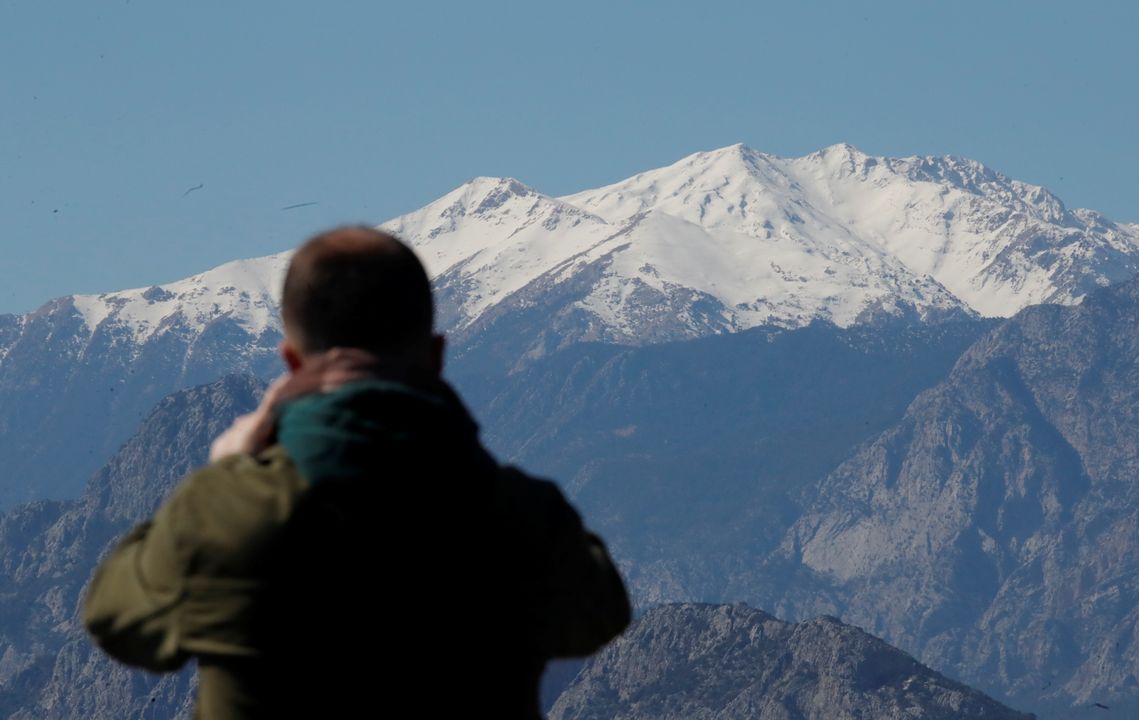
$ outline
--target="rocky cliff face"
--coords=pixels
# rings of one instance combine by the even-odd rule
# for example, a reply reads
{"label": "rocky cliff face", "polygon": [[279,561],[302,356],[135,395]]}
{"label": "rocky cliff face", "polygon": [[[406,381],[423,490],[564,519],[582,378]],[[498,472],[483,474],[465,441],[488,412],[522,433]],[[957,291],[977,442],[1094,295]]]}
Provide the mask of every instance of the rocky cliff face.
{"label": "rocky cliff face", "polygon": [[[820,325],[793,332],[759,331],[649,348],[582,346],[538,362],[505,384],[467,385],[499,453],[564,480],[590,522],[607,536],[643,604],[682,599],[750,599],[778,604],[780,613],[802,618],[828,612],[868,628],[954,676],[1016,697],[1119,708],[1133,696],[1135,538],[1134,431],[1139,286],[1131,285],[1098,294],[1077,308],[1032,308],[972,345],[945,381],[937,383],[954,358],[986,328],[983,324],[841,330]],[[203,459],[209,440],[237,414],[252,407],[261,384],[251,378],[231,379],[166,398],[77,501],[32,503],[1,517],[0,529],[0,714],[16,717],[170,717],[188,708],[191,674],[152,678],[114,665],[92,649],[75,620],[80,594],[99,553],[134,521],[147,515],[178,478]],[[879,708],[884,714],[907,706],[904,693]],[[866,446],[816,485],[860,441]],[[936,382],[913,403],[897,423],[909,396]],[[709,670],[698,687],[719,687]],[[777,691],[765,685],[748,702]]]}
{"label": "rocky cliff face", "polygon": [[[708,460],[756,438],[755,450],[769,460],[773,447],[787,446],[785,460],[823,467],[841,457],[849,445],[894,421],[910,395],[943,375],[952,357],[987,326],[984,322],[935,328],[898,326],[889,336],[867,330],[843,331],[823,325],[792,332],[757,331],[690,344],[638,349],[597,346],[541,362],[519,382],[468,385],[485,413],[491,440],[527,465],[565,476],[587,502],[587,518],[610,536],[640,590],[643,601],[702,593],[732,593],[727,577],[747,576],[742,562],[774,543],[794,515],[784,515],[789,467],[782,464],[760,479],[730,478],[702,488],[707,507],[738,508],[747,519],[730,538],[708,532],[706,512],[675,514],[676,497],[691,480],[691,462],[641,488],[615,488],[631,463],[661,471],[694,452]],[[16,717],[170,717],[189,708],[192,673],[157,678],[118,666],[93,649],[77,622],[78,600],[99,554],[135,521],[147,516],[179,478],[203,460],[209,440],[236,415],[252,407],[261,384],[251,378],[232,378],[165,399],[77,501],[33,503],[10,512],[0,520],[0,555],[4,616],[0,624],[0,714]],[[687,427],[700,435],[687,440],[668,428],[698,397],[720,408]],[[807,446],[820,448],[817,423],[830,417],[825,451],[798,453]],[[731,464],[752,465],[748,457],[722,457],[711,479]],[[693,541],[697,550],[677,560],[674,550]],[[773,525],[754,514],[769,504]],[[647,507],[646,527],[630,520]],[[570,472],[588,457],[595,461],[579,473]],[[661,492],[670,482],[679,483],[671,492]],[[674,542],[659,545],[675,532]]]}
{"label": "rocky cliff face", "polygon": [[986,336],[964,354],[946,381],[917,397],[900,423],[888,430],[833,472],[783,544],[783,557],[797,560],[806,570],[787,578],[788,591],[775,605],[796,618],[829,611],[860,625],[957,677],[1015,698],[1039,698],[1080,705],[1134,700],[1139,691],[1139,437],[1139,282],[1091,294],[1079,307],[1030,307]]}
{"label": "rocky cliff face", "polygon": [[[85,317],[82,298],[62,298],[29,315],[12,320],[18,327],[0,353],[0,465],[5,469],[0,481],[0,510],[38,498],[64,499],[79,496],[87,479],[104,464],[162,398],[179,389],[213,381],[229,373],[254,373],[266,378],[281,372],[275,348],[281,336],[277,327],[253,328],[227,313],[189,317],[176,307],[149,334],[140,334],[113,312],[105,317]],[[171,297],[164,304],[173,307],[178,302]]]}
{"label": "rocky cliff face", "polygon": [[187,715],[192,699],[193,669],[173,675],[153,676],[113,663],[90,643],[78,618],[81,594],[99,557],[118,536],[149,514],[182,476],[204,462],[209,442],[239,414],[250,411],[263,387],[252,377],[232,376],[213,384],[183,391],[164,399],[108,465],[93,476],[83,497],[63,502],[42,501],[15,509],[0,519],[0,716],[25,719],[168,718]]}
{"label": "rocky cliff face", "polygon": [[898,420],[915,394],[944,378],[957,356],[993,323],[984,320],[935,325],[901,325],[840,329],[824,323],[793,331],[754,330],[682,343],[640,348],[584,344],[547,358],[501,384],[457,377],[483,424],[488,445],[506,459],[559,480],[616,554],[641,606],[689,600],[731,601],[754,597],[772,586],[762,571],[765,557],[778,545],[818,482],[858,447]]}
{"label": "rocky cliff face", "polygon": [[680,605],[661,606],[649,612],[621,637],[591,660],[558,700],[550,714],[551,720],[851,720],[857,719],[896,720],[923,718],[930,720],[1027,720],[1033,716],[1016,712],[974,690],[950,680],[875,637],[825,616],[797,624],[783,622],[761,611],[740,605]]}

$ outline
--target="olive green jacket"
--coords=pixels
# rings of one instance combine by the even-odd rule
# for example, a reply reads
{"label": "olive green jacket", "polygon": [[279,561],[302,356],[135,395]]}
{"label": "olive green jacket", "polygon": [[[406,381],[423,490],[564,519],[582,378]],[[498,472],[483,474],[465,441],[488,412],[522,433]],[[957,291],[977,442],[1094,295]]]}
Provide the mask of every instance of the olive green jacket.
{"label": "olive green jacket", "polygon": [[89,631],[104,650],[123,662],[157,672],[176,670],[192,657],[199,662],[198,718],[344,716],[353,708],[407,703],[424,708],[421,717],[489,714],[496,717],[538,717],[537,682],[547,658],[592,654],[628,624],[630,612],[624,585],[600,541],[587,531],[555,485],[497,465],[477,442],[477,429],[456,397],[441,383],[423,389],[372,380],[296,402],[281,415],[278,444],[255,457],[234,454],[189,475],[149,521],[133,529],[99,565],[85,598],[84,617]]}

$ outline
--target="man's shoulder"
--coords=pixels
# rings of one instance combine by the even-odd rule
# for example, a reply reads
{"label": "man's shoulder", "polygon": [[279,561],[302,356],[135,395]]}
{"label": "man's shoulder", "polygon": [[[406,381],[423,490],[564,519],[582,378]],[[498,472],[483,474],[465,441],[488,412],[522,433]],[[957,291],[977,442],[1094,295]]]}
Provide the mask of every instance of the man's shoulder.
{"label": "man's shoulder", "polygon": [[166,505],[180,542],[207,563],[226,558],[233,560],[252,552],[286,522],[309,486],[282,448],[274,446],[256,456],[234,455],[221,458],[193,472],[182,481]]}
{"label": "man's shoulder", "polygon": [[307,484],[282,446],[275,444],[257,455],[235,454],[222,457],[196,470],[185,478],[180,489],[191,489],[198,492],[213,491],[225,494],[260,491],[279,492],[299,492],[304,490]]}
{"label": "man's shoulder", "polygon": [[293,501],[307,489],[308,485],[288,456],[280,446],[274,446],[256,456],[236,454],[221,458],[193,472],[185,478],[175,490],[172,501],[203,511],[223,517],[231,515],[235,512],[266,512],[277,515],[291,507]]}

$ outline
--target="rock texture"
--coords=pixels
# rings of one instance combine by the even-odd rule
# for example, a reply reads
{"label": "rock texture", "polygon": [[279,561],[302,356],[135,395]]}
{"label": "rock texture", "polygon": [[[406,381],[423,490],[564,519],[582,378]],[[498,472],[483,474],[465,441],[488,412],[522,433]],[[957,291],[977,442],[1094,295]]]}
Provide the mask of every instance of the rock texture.
{"label": "rock texture", "polygon": [[779,544],[817,484],[858,447],[898,420],[915,394],[944,378],[958,355],[993,324],[988,320],[933,325],[897,325],[842,329],[823,323],[792,331],[754,330],[682,343],[639,348],[582,344],[540,361],[502,382],[458,375],[457,382],[476,410],[488,443],[500,456],[561,481],[593,526],[606,538],[642,606],[689,600],[730,601],[754,597],[772,586],[762,571],[764,560]]}
{"label": "rock texture", "polygon": [[722,606],[685,604],[659,607],[649,612],[620,638],[590,661],[554,705],[549,720],[864,720],[909,720],[914,717],[929,720],[1027,720],[1033,716],[1011,710],[975,690],[950,680],[875,637],[827,616],[795,624],[783,622],[761,611],[741,605]]}
{"label": "rock texture", "polygon": [[188,316],[173,298],[165,302],[169,313],[150,334],[141,334],[113,313],[103,318],[85,318],[74,298],[62,298],[23,318],[9,318],[16,328],[5,341],[0,333],[0,438],[0,511],[26,501],[44,498],[65,499],[79,496],[87,479],[104,464],[162,398],[179,389],[214,381],[229,373],[253,373],[267,378],[281,372],[276,348],[281,336],[275,326],[252,331],[241,319],[213,308],[212,314]]}
{"label": "rock texture", "polygon": [[0,716],[28,720],[161,718],[186,717],[192,700],[193,668],[175,675],[153,676],[114,663],[91,645],[79,620],[79,600],[98,558],[123,532],[149,515],[182,475],[204,462],[209,442],[239,414],[251,410],[264,386],[252,377],[232,376],[213,384],[183,391],[164,399],[107,466],[94,475],[81,499],[63,502],[40,501],[11,511],[0,518]]}
{"label": "rock texture", "polygon": [[[642,346],[764,327],[798,328],[820,320],[844,327],[904,319],[928,323],[973,316],[1008,316],[1032,302],[1073,303],[1102,285],[1125,280],[1139,271],[1139,226],[1114,223],[1090,210],[1070,209],[1046,189],[1010,179],[974,161],[949,157],[876,158],[841,144],[798,158],[780,158],[737,145],[697,154],[608,186],[556,199],[509,178],[476,178],[424,207],[385,223],[417,249],[434,278],[441,328],[450,334],[454,357],[487,369],[522,369],[536,359],[582,341]],[[35,499],[76,497],[89,474],[100,468],[160,397],[237,371],[268,377],[280,371],[275,349],[281,333],[275,304],[290,252],[234,262],[165,285],[58,299],[25,316],[0,316],[0,468],[0,508]]]}
{"label": "rock texture", "polygon": [[898,423],[833,472],[785,540],[781,559],[801,563],[803,571],[786,575],[781,596],[766,598],[780,611],[799,618],[826,611],[840,615],[964,680],[1011,697],[1081,706],[1133,702],[1139,697],[1139,297],[1139,283],[1132,282],[1092,294],[1077,307],[1041,306],[1027,309],[983,338],[965,353],[946,380],[918,397]]}
{"label": "rock texture", "polygon": [[[1116,707],[1139,697],[1139,568],[1138,411],[1139,288],[1096,289],[1134,275],[1139,257],[1139,230],[1063,204],[1048,192],[956,158],[873,158],[844,145],[789,160],[735,146],[696,155],[604,188],[555,199],[508,179],[476,179],[421,210],[388,223],[421,250],[435,279],[443,328],[454,333],[456,378],[487,425],[489,441],[501,454],[561,480],[623,561],[641,602],[748,599],[797,619],[828,612],[856,622],[947,671],[1011,697]],[[275,289],[288,255],[230,264],[162,287],[59,299],[28,315],[0,319],[0,508],[43,497],[71,498],[167,393],[235,371],[275,375]],[[251,379],[245,388],[219,386],[171,399],[78,500],[36,501],[0,518],[0,702],[31,718],[73,707],[108,713],[109,702],[69,696],[87,686],[116,687],[137,700],[136,679],[104,683],[73,628],[78,593],[95,556],[129,521],[145,515],[174,478],[155,468],[187,468],[203,455],[208,436],[253,396]],[[1026,310],[970,349],[945,381],[903,409],[917,391],[937,381],[978,331],[976,315],[1006,315],[1032,302],[1076,303],[1077,307],[1042,306]]]}

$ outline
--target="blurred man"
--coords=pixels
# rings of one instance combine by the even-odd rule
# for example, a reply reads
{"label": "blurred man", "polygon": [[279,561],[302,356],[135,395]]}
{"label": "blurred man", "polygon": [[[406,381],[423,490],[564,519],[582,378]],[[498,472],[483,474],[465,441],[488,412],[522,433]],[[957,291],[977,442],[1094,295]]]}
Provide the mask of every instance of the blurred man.
{"label": "blurred man", "polygon": [[281,352],[290,373],[271,386],[256,411],[240,418],[212,444],[209,465],[188,476],[151,519],[129,533],[96,571],[85,601],[85,624],[104,651],[124,662],[154,671],[171,671],[196,657],[199,669],[198,718],[339,717],[408,713],[418,717],[539,718],[538,681],[548,658],[589,655],[618,634],[631,619],[625,587],[604,548],[553,484],[501,466],[480,446],[474,421],[442,378],[443,338],[433,332],[433,306],[427,274],[411,250],[390,235],[365,227],[344,227],[314,237],[297,251],[287,272],[282,299],[284,334]]}

